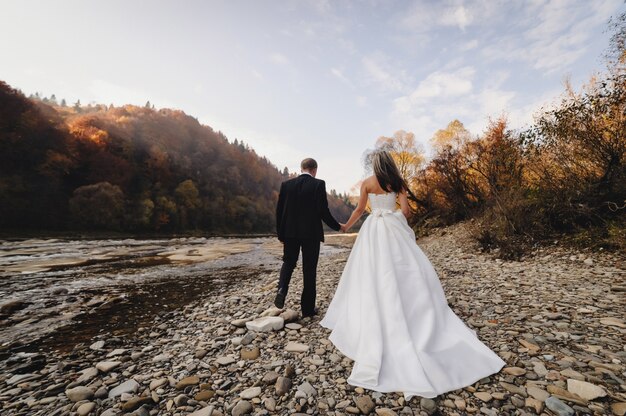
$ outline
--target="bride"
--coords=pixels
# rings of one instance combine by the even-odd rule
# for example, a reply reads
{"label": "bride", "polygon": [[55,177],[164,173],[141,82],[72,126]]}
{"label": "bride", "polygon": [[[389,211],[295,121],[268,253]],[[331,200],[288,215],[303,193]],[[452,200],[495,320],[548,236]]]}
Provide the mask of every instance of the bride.
{"label": "bride", "polygon": [[[407,401],[414,396],[432,398],[443,393],[465,387],[480,379],[499,371],[505,362],[478,339],[475,331],[466,326],[449,307],[439,279],[431,263],[416,243],[414,231],[406,224],[409,212],[405,182],[388,152],[378,150],[372,155],[373,175],[365,180],[361,187],[358,205],[345,225],[346,231],[362,216],[369,198],[371,213],[362,225],[344,269],[333,298],[320,325],[333,330],[329,337],[338,350],[354,361],[352,372],[347,380],[349,384],[381,392],[403,392]],[[395,210],[398,201],[401,210]]]}

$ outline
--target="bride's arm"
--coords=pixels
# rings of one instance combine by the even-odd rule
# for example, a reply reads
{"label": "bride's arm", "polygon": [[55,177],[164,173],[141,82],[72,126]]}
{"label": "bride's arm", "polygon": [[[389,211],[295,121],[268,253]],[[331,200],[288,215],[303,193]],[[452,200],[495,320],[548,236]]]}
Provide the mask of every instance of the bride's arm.
{"label": "bride's arm", "polygon": [[403,191],[399,193],[399,201],[401,210],[404,216],[408,219],[409,219],[410,213],[407,196],[407,194],[406,190],[403,190]]}
{"label": "bride's arm", "polygon": [[345,225],[345,232],[347,232],[351,227],[361,216],[365,210],[367,203],[368,193],[367,188],[364,181],[361,186],[360,191],[360,195],[359,200],[357,206],[352,213],[349,219]]}

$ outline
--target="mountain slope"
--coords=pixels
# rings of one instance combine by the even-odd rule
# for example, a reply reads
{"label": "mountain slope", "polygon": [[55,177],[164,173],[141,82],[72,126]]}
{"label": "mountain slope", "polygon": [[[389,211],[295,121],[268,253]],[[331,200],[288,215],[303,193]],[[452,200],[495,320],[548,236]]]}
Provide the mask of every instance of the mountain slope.
{"label": "mountain slope", "polygon": [[[274,211],[280,182],[287,178],[269,160],[256,154],[253,149],[237,141],[229,142],[223,134],[199,123],[196,119],[179,110],[161,109],[128,105],[121,107],[99,105],[86,107],[66,107],[29,98],[0,81],[0,229],[92,229],[171,232],[198,229],[217,233],[271,232],[274,228]],[[330,205],[340,219],[345,220],[350,210],[342,197],[333,194]]]}

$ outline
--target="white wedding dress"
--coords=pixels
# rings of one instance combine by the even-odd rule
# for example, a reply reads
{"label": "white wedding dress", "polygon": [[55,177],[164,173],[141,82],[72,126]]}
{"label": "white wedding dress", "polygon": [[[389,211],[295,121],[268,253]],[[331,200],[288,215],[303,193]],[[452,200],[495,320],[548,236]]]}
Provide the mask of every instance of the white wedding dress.
{"label": "white wedding dress", "polygon": [[338,350],[354,361],[352,372],[347,380],[349,384],[381,392],[403,392],[406,400],[414,396],[433,398],[445,392],[465,387],[480,379],[499,371],[505,362],[478,339],[475,331],[471,329],[449,308],[441,283],[431,263],[416,243],[415,235],[400,210],[396,210],[396,193],[369,194],[371,213],[363,223],[343,271],[334,296],[320,325],[333,330],[329,337]]}

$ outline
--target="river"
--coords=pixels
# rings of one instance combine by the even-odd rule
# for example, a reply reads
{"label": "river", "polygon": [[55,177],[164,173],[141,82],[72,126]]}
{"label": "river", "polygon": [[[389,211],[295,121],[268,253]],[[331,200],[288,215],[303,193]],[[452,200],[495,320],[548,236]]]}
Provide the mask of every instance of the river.
{"label": "river", "polygon": [[[239,238],[212,238],[190,237],[166,239],[71,239],[67,238],[41,239],[0,240],[0,341],[0,358],[5,358],[15,351],[55,350],[68,351],[78,343],[86,343],[96,334],[107,332],[115,336],[125,336],[152,322],[157,315],[167,313],[220,290],[243,279],[254,279],[263,274],[278,274],[282,253],[282,246],[275,238],[265,237]],[[337,235],[327,239],[321,250],[322,256],[348,248],[341,237]]]}

